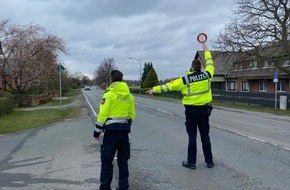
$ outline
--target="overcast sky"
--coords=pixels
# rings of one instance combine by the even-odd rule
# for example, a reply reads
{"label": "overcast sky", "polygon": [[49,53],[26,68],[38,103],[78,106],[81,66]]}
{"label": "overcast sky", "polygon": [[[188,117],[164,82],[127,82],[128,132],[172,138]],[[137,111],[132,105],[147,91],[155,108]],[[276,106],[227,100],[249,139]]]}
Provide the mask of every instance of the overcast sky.
{"label": "overcast sky", "polygon": [[201,0],[86,0],[0,0],[1,9],[0,20],[8,19],[14,24],[20,25],[29,24],[38,24],[46,29],[47,32],[63,38],[69,50],[69,55],[61,55],[60,60],[65,63],[65,67],[69,70],[70,73],[81,72],[90,77],[105,58],[114,58],[116,66],[124,73],[124,78],[136,80],[139,79],[140,71],[140,62],[136,60],[128,59],[128,57],[133,57],[142,61],[142,73],[145,62],[152,62],[155,69],[160,80],[181,76],[189,69],[192,60],[197,50],[201,50],[201,46],[196,39],[197,35],[202,32],[207,34],[208,38],[207,44],[210,50],[213,47],[211,41],[215,40],[219,33],[230,20],[229,19],[235,6],[235,0],[213,0],[209,1]]}

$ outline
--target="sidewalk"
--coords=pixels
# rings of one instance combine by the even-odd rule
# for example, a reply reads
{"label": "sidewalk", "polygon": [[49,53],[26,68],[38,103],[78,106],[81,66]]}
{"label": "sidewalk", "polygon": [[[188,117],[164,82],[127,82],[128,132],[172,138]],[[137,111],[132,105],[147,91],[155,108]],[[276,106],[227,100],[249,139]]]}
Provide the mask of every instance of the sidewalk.
{"label": "sidewalk", "polygon": [[[2,162],[2,161],[11,154],[13,153],[14,149],[26,140],[30,134],[37,130],[41,130],[43,127],[37,127],[39,128],[35,128],[23,131],[16,132],[8,134],[0,135],[0,142],[1,146],[0,157],[0,166]],[[70,119],[77,120],[81,118],[85,118],[90,119],[89,112],[85,100],[81,94],[80,97],[76,99],[73,103],[65,105],[62,105],[62,108],[77,107],[81,108],[81,113],[78,115]],[[22,108],[16,108],[16,110],[25,111],[37,110],[46,109],[58,109],[61,107],[59,106],[43,106],[41,105],[36,107]],[[43,126],[46,127],[53,126],[58,124],[59,122],[46,126]],[[64,121],[59,121],[62,122]]]}
{"label": "sidewalk", "polygon": [[[85,171],[78,171],[81,173],[85,173],[87,179],[79,179],[82,188],[95,189],[99,186],[99,176],[101,168],[99,145],[93,137],[94,123],[94,117],[82,93],[76,101],[68,105],[63,105],[62,108],[71,107],[77,107],[81,108],[81,114],[69,119],[45,126],[11,134],[0,135],[0,142],[1,146],[0,157],[0,174],[5,171],[6,166],[15,159],[18,159],[19,154],[21,154],[23,147],[28,146],[27,143],[40,138],[44,140],[50,138],[47,135],[43,136],[42,133],[47,134],[49,130],[55,130],[57,129],[61,131],[66,130],[70,130],[64,134],[74,139],[71,145],[75,143],[74,147],[76,152],[81,151],[88,151],[87,155],[81,155],[84,157],[90,158],[91,159],[81,160],[81,156],[76,153],[74,156],[80,160],[73,159],[76,164],[75,167],[91,162],[94,163],[88,168],[83,168]],[[112,188],[116,187],[118,168],[115,159],[114,162],[114,174],[112,184]],[[48,107],[41,106],[34,108],[24,108],[20,110],[54,109],[59,109],[59,106],[54,106]],[[59,147],[55,147],[47,142],[48,151],[56,151]],[[70,179],[74,179],[75,174],[71,173],[66,176]],[[29,176],[30,170],[28,167],[24,172]],[[37,149],[39,145],[35,144],[30,150]],[[47,158],[48,156],[44,154],[43,155],[38,153],[42,157]],[[11,184],[4,184],[4,186],[9,188]],[[79,143],[77,138],[83,139]],[[50,171],[42,171],[45,173],[50,173]],[[91,170],[94,170],[94,174],[91,174]],[[61,159],[57,157],[52,160]],[[79,137],[75,136],[79,132]],[[56,177],[52,175],[50,179]],[[30,188],[34,188],[33,183]],[[65,162],[60,160],[56,162]],[[23,187],[22,189],[29,188],[27,187]],[[67,142],[65,138],[63,142]],[[60,186],[65,185],[63,184],[59,184]],[[85,126],[92,126],[90,128]],[[1,184],[0,189],[3,187]],[[47,184],[48,187],[51,184]],[[64,144],[60,146],[65,146]],[[59,167],[64,167],[63,165]],[[68,177],[71,175],[71,178]]]}
{"label": "sidewalk", "polygon": [[[4,159],[10,158],[8,157],[15,152],[15,149],[19,146],[35,131],[43,129],[43,127],[38,127],[39,128],[35,128],[27,130],[8,134],[0,135],[0,142],[1,146],[0,157],[0,166]],[[74,102],[70,104],[61,106],[64,108],[69,107],[80,107],[81,109],[81,113],[75,117],[70,119],[74,120],[78,120],[82,118],[90,119],[86,106],[85,102],[83,98],[79,98],[81,99],[78,99]],[[37,106],[39,107],[25,108],[17,108],[17,110],[28,111],[42,109],[59,109],[59,106],[48,106],[50,107],[42,106]],[[44,127],[52,127],[58,124],[59,122],[45,126]]]}
{"label": "sidewalk", "polygon": [[[93,135],[94,124],[93,120],[90,116],[90,111],[82,95],[76,102],[68,105],[64,105],[63,108],[68,107],[81,107],[81,113],[75,117],[42,127],[0,136],[1,151],[0,152],[0,176],[5,182],[0,179],[0,189],[14,189],[13,184],[18,180],[23,181],[23,186],[15,189],[38,189],[40,184],[48,188],[64,188],[69,187],[69,189],[97,189],[99,185],[100,163],[99,143],[94,141]],[[35,171],[32,166],[28,166],[10,170],[9,168],[16,160],[23,160],[27,157],[33,158],[33,155],[46,160],[51,160],[52,169],[40,164],[37,176],[41,176],[35,179]],[[26,108],[21,110],[42,109],[59,109],[58,105],[51,107]],[[47,150],[43,153],[41,146],[45,141]],[[4,179],[11,174],[15,175],[15,179]],[[22,179],[20,175],[26,175],[30,177],[26,179]],[[51,180],[56,182],[44,183],[45,180]],[[66,173],[60,178],[56,177],[62,173]],[[53,146],[57,141],[60,146]],[[112,187],[116,187],[113,179]],[[66,156],[74,158],[69,160]],[[52,153],[60,151],[55,155]],[[50,136],[52,133],[57,135]],[[68,168],[63,170],[60,168]],[[66,155],[61,156],[62,153]],[[40,182],[33,182],[38,180]],[[36,142],[41,142],[40,144]]]}

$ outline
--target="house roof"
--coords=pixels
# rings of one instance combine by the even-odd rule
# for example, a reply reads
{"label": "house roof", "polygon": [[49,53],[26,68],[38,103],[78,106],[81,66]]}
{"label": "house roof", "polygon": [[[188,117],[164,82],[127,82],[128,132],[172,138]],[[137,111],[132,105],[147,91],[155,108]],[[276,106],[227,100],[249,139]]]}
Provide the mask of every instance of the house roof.
{"label": "house roof", "polygon": [[[233,52],[215,51],[211,51],[214,63],[215,69],[215,76],[224,76],[227,78],[237,78],[258,79],[262,79],[273,78],[273,73],[278,69],[275,67],[264,67],[263,60],[256,60],[254,51],[259,51],[262,57],[270,62],[284,61],[287,60],[287,56],[285,56],[285,52],[281,51],[281,48],[277,48],[277,44],[271,44],[271,47],[264,47],[244,52]],[[200,60],[205,67],[204,51],[197,51],[195,57],[195,58]],[[290,75],[285,72],[287,69],[290,70],[290,65],[283,67],[285,71],[279,70],[279,76],[282,78],[289,78]],[[257,68],[250,68],[250,63],[254,60],[258,61]],[[234,67],[241,64],[245,66],[242,66],[243,69],[239,69],[239,67]]]}

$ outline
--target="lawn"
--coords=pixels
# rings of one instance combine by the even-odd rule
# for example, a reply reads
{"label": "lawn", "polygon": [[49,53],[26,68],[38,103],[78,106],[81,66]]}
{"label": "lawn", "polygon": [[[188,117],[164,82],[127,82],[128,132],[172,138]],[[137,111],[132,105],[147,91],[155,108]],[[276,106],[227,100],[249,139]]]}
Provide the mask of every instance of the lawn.
{"label": "lawn", "polygon": [[[59,100],[53,100],[45,104],[35,107],[35,110],[31,110],[19,109],[9,114],[0,117],[0,134],[6,134],[25,130],[39,127],[44,126],[73,117],[79,114],[82,108],[72,108],[52,109],[38,109],[36,108],[55,106],[59,106]],[[75,89],[68,91],[64,96],[62,100],[62,105],[70,104],[80,97],[81,91],[80,89]]]}
{"label": "lawn", "polygon": [[62,110],[56,109],[45,109],[41,110],[25,111],[15,111],[7,115],[1,116],[0,119],[0,134],[4,134],[35,128],[43,126],[57,122],[78,115],[80,112],[80,108],[67,108]]}
{"label": "lawn", "polygon": [[260,112],[269,113],[277,115],[286,116],[290,116],[290,111],[289,107],[287,110],[280,110],[278,107],[275,111],[275,108],[271,107],[268,107],[256,105],[250,105],[244,104],[238,103],[240,104],[235,104],[223,102],[224,103],[217,102],[213,102],[213,106],[217,106],[224,107],[233,108],[237,109],[246,110]]}

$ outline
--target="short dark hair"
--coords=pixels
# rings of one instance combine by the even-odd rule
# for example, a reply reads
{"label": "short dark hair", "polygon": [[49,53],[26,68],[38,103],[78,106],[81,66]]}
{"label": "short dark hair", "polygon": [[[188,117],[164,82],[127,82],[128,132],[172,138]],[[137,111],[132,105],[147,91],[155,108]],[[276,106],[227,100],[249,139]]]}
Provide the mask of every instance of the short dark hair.
{"label": "short dark hair", "polygon": [[117,70],[112,70],[110,74],[110,75],[112,82],[121,81],[122,81],[123,77],[123,73],[121,71]]}
{"label": "short dark hair", "polygon": [[196,59],[195,58],[192,62],[192,70],[196,70],[200,71],[201,69],[201,64],[200,60]]}

